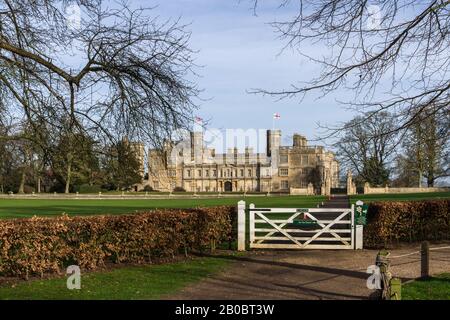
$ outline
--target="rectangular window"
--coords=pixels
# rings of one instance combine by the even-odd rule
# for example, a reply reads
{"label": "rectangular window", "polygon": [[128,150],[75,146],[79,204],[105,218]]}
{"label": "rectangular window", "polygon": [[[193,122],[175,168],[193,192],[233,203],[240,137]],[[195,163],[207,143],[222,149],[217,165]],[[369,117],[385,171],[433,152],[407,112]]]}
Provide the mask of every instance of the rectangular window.
{"label": "rectangular window", "polygon": [[187,177],[191,177],[191,170],[187,170]]}
{"label": "rectangular window", "polygon": [[252,170],[250,169],[248,169],[248,176],[251,177],[252,175]]}
{"label": "rectangular window", "polygon": [[280,163],[284,164],[288,163],[288,154],[281,154],[280,157]]}
{"label": "rectangular window", "polygon": [[217,171],[215,170],[213,170],[213,177],[216,177],[217,173]]}
{"label": "rectangular window", "polygon": [[158,189],[159,187],[159,182],[158,181],[154,181],[153,184],[155,189]]}
{"label": "rectangular window", "polygon": [[240,171],[240,176],[243,177],[244,175],[244,171],[242,168]]}
{"label": "rectangular window", "polygon": [[198,170],[198,177],[201,177],[202,175],[202,171],[200,170]]}
{"label": "rectangular window", "polygon": [[279,171],[279,175],[282,176],[288,176],[288,169],[286,168],[280,168]]}
{"label": "rectangular window", "polygon": [[206,177],[209,177],[209,170],[206,170],[205,173]]}
{"label": "rectangular window", "polygon": [[281,183],[281,189],[287,189],[289,188],[289,184],[287,180],[282,180]]}
{"label": "rectangular window", "polygon": [[302,155],[302,163],[303,165],[307,165],[308,163],[308,155],[304,155],[303,157]]}

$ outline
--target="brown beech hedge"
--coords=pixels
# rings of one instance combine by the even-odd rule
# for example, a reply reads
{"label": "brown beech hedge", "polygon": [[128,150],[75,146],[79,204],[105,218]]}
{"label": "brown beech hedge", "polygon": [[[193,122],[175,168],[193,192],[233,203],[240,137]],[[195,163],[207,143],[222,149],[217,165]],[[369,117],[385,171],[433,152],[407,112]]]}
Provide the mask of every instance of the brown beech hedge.
{"label": "brown beech hedge", "polygon": [[112,215],[81,217],[70,217],[66,215],[55,218],[35,217],[28,219],[0,220],[0,275],[9,276],[18,276],[26,278],[31,275],[41,275],[48,272],[61,273],[67,265],[75,264],[85,269],[93,269],[104,266],[106,262],[123,263],[151,263],[153,258],[170,257],[178,253],[193,250],[200,250],[214,243],[233,240],[234,207],[216,207],[179,210],[159,210],[127,215]]}
{"label": "brown beech hedge", "polygon": [[370,203],[368,214],[368,223],[364,230],[364,247],[375,247],[386,246],[400,242],[411,242],[427,240],[450,240],[450,200],[431,200],[429,201],[412,201],[390,202],[392,201]]}

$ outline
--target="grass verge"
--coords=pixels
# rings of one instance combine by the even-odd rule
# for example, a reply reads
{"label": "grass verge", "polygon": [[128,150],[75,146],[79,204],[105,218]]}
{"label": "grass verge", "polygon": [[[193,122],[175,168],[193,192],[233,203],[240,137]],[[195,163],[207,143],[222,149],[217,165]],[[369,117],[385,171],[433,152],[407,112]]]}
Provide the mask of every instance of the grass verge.
{"label": "grass verge", "polygon": [[0,299],[14,300],[121,300],[158,299],[176,292],[186,286],[222,270],[232,262],[227,259],[216,257],[207,257],[166,264],[122,267],[109,271],[82,273],[80,290],[68,290],[66,284],[67,278],[63,277],[41,280],[32,280],[18,283],[14,285],[0,286]]}
{"label": "grass verge", "polygon": [[404,285],[402,289],[402,300],[450,300],[450,273],[445,273],[440,275],[432,277],[422,280],[417,280],[410,283]]}

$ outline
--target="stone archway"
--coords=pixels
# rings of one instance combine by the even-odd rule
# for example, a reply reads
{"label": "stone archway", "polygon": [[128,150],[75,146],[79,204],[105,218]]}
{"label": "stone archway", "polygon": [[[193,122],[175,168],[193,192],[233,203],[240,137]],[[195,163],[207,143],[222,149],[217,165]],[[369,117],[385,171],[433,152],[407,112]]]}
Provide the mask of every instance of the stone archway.
{"label": "stone archway", "polygon": [[232,190],[232,183],[230,181],[226,181],[224,184],[224,191],[227,192],[231,192]]}

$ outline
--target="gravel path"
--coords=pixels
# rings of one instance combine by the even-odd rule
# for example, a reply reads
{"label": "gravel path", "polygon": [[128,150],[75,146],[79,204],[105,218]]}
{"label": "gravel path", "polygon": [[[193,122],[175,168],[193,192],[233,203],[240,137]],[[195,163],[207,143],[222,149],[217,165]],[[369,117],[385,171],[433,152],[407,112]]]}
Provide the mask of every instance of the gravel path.
{"label": "gravel path", "polygon": [[[227,270],[186,288],[167,299],[367,299],[371,292],[366,286],[368,276],[365,272],[368,266],[373,264],[378,250],[328,250],[258,251],[254,250],[241,257],[226,257],[235,261]],[[420,276],[420,254],[393,259],[391,269],[394,276],[400,277],[405,281]],[[450,272],[450,249],[431,251],[430,270],[432,274]],[[418,250],[418,244],[401,247],[390,251],[392,256],[401,255]],[[434,243],[431,247],[449,246],[450,243]]]}

